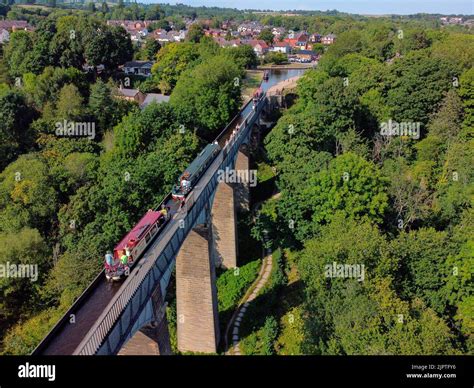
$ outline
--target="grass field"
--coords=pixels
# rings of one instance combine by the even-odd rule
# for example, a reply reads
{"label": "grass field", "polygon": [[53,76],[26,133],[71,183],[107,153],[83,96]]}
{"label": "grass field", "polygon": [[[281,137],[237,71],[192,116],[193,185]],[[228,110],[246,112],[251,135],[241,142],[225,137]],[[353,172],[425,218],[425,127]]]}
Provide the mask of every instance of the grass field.
{"label": "grass field", "polygon": [[263,71],[253,70],[246,70],[246,77],[243,79],[242,92],[243,103],[245,104],[247,100],[251,98],[254,92],[259,86],[263,78]]}

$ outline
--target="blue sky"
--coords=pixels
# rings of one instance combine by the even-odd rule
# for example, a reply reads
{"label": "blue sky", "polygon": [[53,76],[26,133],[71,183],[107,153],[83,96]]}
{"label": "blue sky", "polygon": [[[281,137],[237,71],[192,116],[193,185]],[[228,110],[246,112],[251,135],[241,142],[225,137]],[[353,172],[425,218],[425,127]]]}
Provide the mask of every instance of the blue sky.
{"label": "blue sky", "polygon": [[336,9],[340,11],[361,14],[385,14],[389,13],[402,14],[410,14],[422,12],[427,13],[456,14],[474,14],[474,0],[321,0],[237,0],[180,0],[176,1],[170,0],[141,0],[148,3],[162,2],[172,4],[181,3],[194,6],[216,6],[243,9],[249,8],[256,9],[261,9],[284,10],[290,9],[311,10],[321,10]]}

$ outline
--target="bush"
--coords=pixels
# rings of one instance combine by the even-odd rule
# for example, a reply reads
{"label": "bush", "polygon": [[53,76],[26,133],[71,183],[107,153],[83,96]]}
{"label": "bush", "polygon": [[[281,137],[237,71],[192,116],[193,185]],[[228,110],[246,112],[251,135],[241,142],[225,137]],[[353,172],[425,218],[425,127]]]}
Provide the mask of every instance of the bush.
{"label": "bush", "polygon": [[264,63],[282,64],[287,62],[288,60],[287,56],[285,54],[278,52],[271,52],[267,54],[264,59]]}
{"label": "bush", "polygon": [[257,277],[261,263],[261,260],[256,260],[236,269],[230,269],[221,274],[217,280],[218,298],[219,311],[223,312],[224,311],[233,310],[248,288],[255,280]]}
{"label": "bush", "polygon": [[273,316],[266,317],[265,323],[262,330],[262,355],[271,355],[275,354],[275,349],[274,344],[278,336],[278,323]]}

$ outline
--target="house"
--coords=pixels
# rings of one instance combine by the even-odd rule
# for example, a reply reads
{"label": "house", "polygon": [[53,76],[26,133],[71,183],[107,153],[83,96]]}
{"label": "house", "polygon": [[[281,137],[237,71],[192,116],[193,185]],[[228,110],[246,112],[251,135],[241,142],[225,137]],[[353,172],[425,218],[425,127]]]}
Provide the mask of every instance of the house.
{"label": "house", "polygon": [[309,37],[309,35],[305,32],[304,31],[295,35],[296,42],[297,46],[305,46],[308,41]]}
{"label": "house", "polygon": [[252,22],[244,23],[240,24],[237,28],[237,30],[241,35],[246,36],[254,36],[260,34],[260,32],[265,28],[260,23],[253,21]]}
{"label": "house", "polygon": [[5,44],[9,41],[10,33],[5,29],[0,29],[0,44]]}
{"label": "house", "polygon": [[313,61],[316,60],[317,56],[316,53],[310,50],[300,50],[295,53],[295,57],[301,62],[308,63]]}
{"label": "house", "polygon": [[147,77],[151,76],[151,69],[154,63],[150,61],[129,61],[124,64],[123,69],[125,74],[139,75],[142,76]]}
{"label": "house", "polygon": [[204,32],[205,36],[216,37],[225,37],[225,36],[227,33],[228,32],[220,29],[210,29],[208,30],[204,30]]}
{"label": "house", "polygon": [[289,54],[291,51],[291,46],[286,42],[277,42],[272,45],[274,46],[270,48],[269,51],[275,52],[279,52],[285,54]]}
{"label": "house", "polygon": [[333,44],[336,38],[336,35],[334,34],[330,34],[323,36],[321,39],[321,43],[325,45],[329,45]]}
{"label": "house", "polygon": [[167,33],[168,37],[169,35],[170,41],[181,42],[179,41],[184,41],[186,37],[186,31],[182,30],[178,31],[172,30]]}
{"label": "house", "polygon": [[162,29],[158,29],[153,32],[153,38],[159,42],[162,43],[177,42],[184,41],[186,37],[186,32],[185,30],[175,31],[174,30],[168,31]]}
{"label": "house", "polygon": [[120,26],[124,28],[124,29],[128,31],[137,30],[141,30],[145,29],[151,24],[156,22],[156,20],[135,21],[131,20],[108,20],[106,25],[113,26]]}
{"label": "house", "polygon": [[28,21],[18,20],[0,20],[0,30],[6,30],[10,32],[18,31],[21,30],[28,31],[32,31],[35,29],[26,22]]}
{"label": "house", "polygon": [[123,88],[121,85],[120,88],[116,89],[115,97],[121,99],[123,99],[129,101],[134,101],[138,103],[140,106],[145,100],[145,95],[137,89],[133,89]]}
{"label": "house", "polygon": [[175,39],[168,35],[167,31],[163,29],[158,29],[154,31],[152,35],[154,39],[161,43],[167,43]]}
{"label": "house", "polygon": [[105,65],[101,64],[97,65],[98,66],[89,65],[88,63],[84,63],[82,66],[83,71],[87,73],[93,72],[97,72],[97,74],[98,74],[102,73],[105,69]]}
{"label": "house", "polygon": [[463,18],[461,17],[451,17],[449,20],[449,24],[462,24],[463,20]]}
{"label": "house", "polygon": [[291,48],[297,48],[297,39],[293,38],[286,38],[282,41],[288,44]]}
{"label": "house", "polygon": [[286,32],[285,28],[281,27],[273,27],[272,29],[272,33],[274,36],[274,40],[277,40],[281,38],[285,33]]}
{"label": "house", "polygon": [[264,55],[265,55],[266,52],[268,52],[269,48],[268,44],[265,41],[261,40],[251,40],[245,43],[248,44],[253,48],[253,49],[256,54],[260,57]]}
{"label": "house", "polygon": [[146,28],[141,28],[139,29],[127,29],[127,32],[130,34],[132,41],[134,40],[138,42],[141,42],[148,34],[148,29]]}
{"label": "house", "polygon": [[241,45],[242,45],[242,43],[240,39],[237,39],[227,40],[221,37],[218,38],[214,37],[213,39],[219,46],[223,48],[228,47],[237,47]]}
{"label": "house", "polygon": [[312,43],[320,43],[321,41],[322,36],[320,34],[314,33],[316,34],[311,34],[309,37],[309,42]]}
{"label": "house", "polygon": [[163,94],[152,93],[148,93],[145,98],[143,102],[140,104],[140,108],[143,109],[150,104],[154,102],[160,104],[158,103],[168,102],[170,98],[170,97]]}
{"label": "house", "polygon": [[237,24],[235,21],[230,20],[227,20],[221,23],[221,27],[224,31],[225,30],[233,29]]}

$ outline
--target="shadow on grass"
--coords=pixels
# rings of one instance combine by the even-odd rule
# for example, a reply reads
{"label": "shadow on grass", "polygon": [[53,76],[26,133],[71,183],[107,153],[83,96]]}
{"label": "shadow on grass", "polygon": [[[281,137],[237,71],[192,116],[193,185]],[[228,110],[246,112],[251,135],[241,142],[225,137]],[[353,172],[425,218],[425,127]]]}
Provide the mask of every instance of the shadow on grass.
{"label": "shadow on grass", "polygon": [[258,186],[251,188],[251,193],[252,203],[256,203],[264,201],[271,198],[276,188],[276,176],[268,179],[262,182],[259,182]]}
{"label": "shadow on grass", "polygon": [[[278,286],[265,289],[249,304],[239,332],[241,339],[242,339],[257,331],[263,327],[268,316],[274,316],[279,321],[291,308],[301,305],[301,293],[303,285],[300,279],[289,285]],[[282,297],[283,291],[285,295],[294,295],[290,298]]]}

